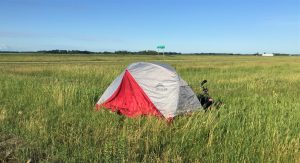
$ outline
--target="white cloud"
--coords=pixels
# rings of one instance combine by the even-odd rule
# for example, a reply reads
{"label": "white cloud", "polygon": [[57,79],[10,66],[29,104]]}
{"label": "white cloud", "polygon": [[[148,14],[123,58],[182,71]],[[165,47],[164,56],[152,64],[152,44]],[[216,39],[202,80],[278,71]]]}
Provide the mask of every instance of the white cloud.
{"label": "white cloud", "polygon": [[9,48],[10,47],[5,44],[1,43],[0,44],[0,50],[8,50]]}

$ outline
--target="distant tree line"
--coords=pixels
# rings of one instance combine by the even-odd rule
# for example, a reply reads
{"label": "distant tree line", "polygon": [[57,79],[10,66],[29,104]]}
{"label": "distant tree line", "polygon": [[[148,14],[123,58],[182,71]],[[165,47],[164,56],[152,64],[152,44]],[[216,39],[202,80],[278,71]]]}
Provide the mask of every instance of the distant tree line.
{"label": "distant tree line", "polygon": [[61,50],[57,49],[55,50],[45,50],[37,51],[37,53],[41,53],[52,54],[93,54],[96,52],[93,52],[85,50],[81,51],[83,50]]}
{"label": "distant tree line", "polygon": [[[95,52],[84,50],[62,50],[56,49],[54,50],[50,50],[30,51],[0,51],[0,53],[17,53],[36,54],[81,54],[102,54],[121,55],[163,55],[161,54],[168,55],[180,55],[184,53],[174,52],[163,52],[165,53],[159,52],[152,50],[137,51],[135,52],[132,51],[122,50],[111,52],[107,51],[99,52]],[[261,54],[257,53],[252,54],[248,54],[230,53],[185,53],[183,54],[194,55],[239,55],[248,55],[261,56]],[[275,57],[276,56],[288,56],[290,55],[299,56],[300,54],[289,54],[277,53],[273,53]]]}
{"label": "distant tree line", "polygon": [[228,53],[190,53],[193,55],[242,55],[242,54]]}
{"label": "distant tree line", "polygon": [[[156,51],[150,50],[138,51],[136,52],[123,50],[111,52],[106,51],[100,52],[83,51],[79,50],[44,50],[40,51],[37,51],[37,53],[54,54],[111,54],[128,55],[156,55],[161,54],[163,53],[159,53]],[[178,55],[182,53],[174,52],[164,52],[164,54],[169,55]]]}

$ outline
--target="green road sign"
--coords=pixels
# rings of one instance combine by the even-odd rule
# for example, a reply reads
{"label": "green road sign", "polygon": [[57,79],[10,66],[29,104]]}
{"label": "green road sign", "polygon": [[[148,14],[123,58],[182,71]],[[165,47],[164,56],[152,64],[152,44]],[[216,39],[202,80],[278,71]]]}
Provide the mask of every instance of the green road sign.
{"label": "green road sign", "polygon": [[165,46],[164,45],[161,45],[157,46],[157,49],[165,49]]}

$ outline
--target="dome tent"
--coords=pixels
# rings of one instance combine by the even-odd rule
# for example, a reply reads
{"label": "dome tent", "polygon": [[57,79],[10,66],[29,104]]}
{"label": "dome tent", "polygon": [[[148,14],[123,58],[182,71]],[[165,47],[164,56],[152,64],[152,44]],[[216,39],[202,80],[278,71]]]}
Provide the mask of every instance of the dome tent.
{"label": "dome tent", "polygon": [[173,67],[165,64],[157,63],[138,62],[130,65],[113,81],[100,98],[96,105],[98,109],[104,107],[112,110],[113,111],[118,111],[122,114],[129,117],[133,117],[141,115],[148,115],[163,116],[166,118],[171,118],[179,114],[192,111],[198,110],[202,107],[196,95],[183,79],[180,78]]}

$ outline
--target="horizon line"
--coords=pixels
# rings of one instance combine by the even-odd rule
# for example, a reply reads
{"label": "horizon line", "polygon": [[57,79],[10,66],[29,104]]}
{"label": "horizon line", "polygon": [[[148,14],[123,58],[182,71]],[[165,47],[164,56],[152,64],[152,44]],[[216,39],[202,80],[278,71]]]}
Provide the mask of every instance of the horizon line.
{"label": "horizon line", "polygon": [[[130,53],[147,52],[154,52],[161,53],[163,52],[158,52],[154,50],[141,50],[137,51],[123,50],[108,50],[100,51],[84,50],[80,50],[74,49],[70,50],[62,49],[52,49],[50,50],[0,50],[0,53],[35,53],[50,52],[55,50],[71,52],[72,51],[86,52],[97,53],[107,53],[126,52]],[[237,52],[239,53],[229,52],[186,52],[168,51],[164,51],[164,53],[169,53],[188,54],[241,54],[245,55],[254,54],[271,54],[268,52],[263,52],[247,53]],[[272,54],[277,54],[296,55],[300,55],[300,53],[286,53],[276,52],[272,52]]]}

